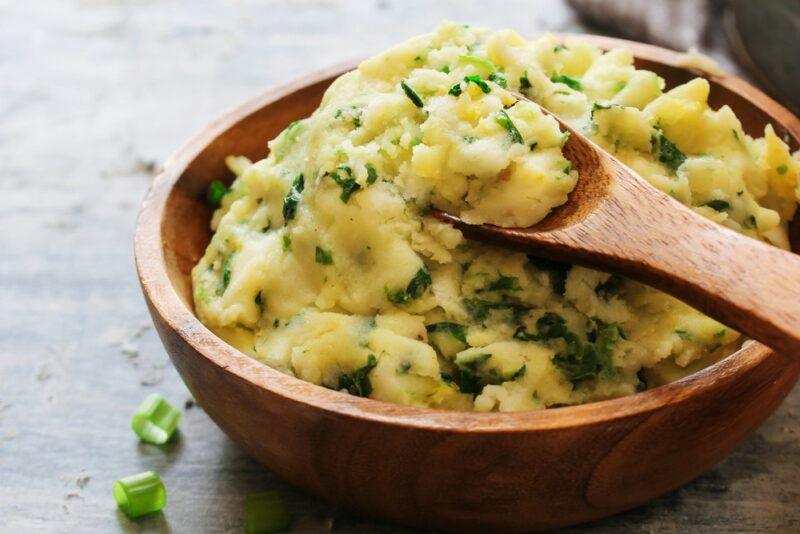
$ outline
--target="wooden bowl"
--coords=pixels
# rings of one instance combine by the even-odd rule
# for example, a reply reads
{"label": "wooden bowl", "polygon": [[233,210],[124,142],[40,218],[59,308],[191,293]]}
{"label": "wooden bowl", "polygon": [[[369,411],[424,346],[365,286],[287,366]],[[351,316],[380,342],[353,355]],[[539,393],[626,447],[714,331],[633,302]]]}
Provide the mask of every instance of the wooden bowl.
{"label": "wooden bowl", "polygon": [[[190,270],[201,257],[210,238],[210,215],[204,196],[210,182],[229,175],[222,159],[231,153],[257,159],[267,155],[267,143],[291,121],[311,114],[334,77],[355,66],[354,62],[324,70],[264,94],[218,119],[175,152],[155,179],[140,211],[135,241],[136,262],[141,283],[154,323],[176,368],[205,411],[247,453],[299,488],[348,509],[394,522],[433,529],[518,531],[561,526],[588,521],[635,507],[686,483],[722,460],[772,413],[798,380],[800,359],[782,356],[752,341],[732,356],[683,380],[627,397],[573,407],[521,413],[467,413],[406,407],[347,395],[287,376],[241,353],[211,333],[193,314]],[[728,104],[737,112],[747,133],[760,136],[767,121],[797,149],[800,121],[781,106],[737,77],[712,77],[711,105]],[[694,76],[675,66],[676,52],[622,40],[583,36],[604,47],[627,46],[634,50],[638,66],[658,72],[671,87]]]}

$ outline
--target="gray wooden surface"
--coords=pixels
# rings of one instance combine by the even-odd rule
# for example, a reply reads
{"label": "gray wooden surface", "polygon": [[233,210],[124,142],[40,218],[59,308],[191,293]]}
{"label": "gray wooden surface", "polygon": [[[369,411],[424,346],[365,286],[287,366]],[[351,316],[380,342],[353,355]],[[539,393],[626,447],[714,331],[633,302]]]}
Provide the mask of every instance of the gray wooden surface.
{"label": "gray wooden surface", "polygon": [[[146,393],[159,392],[181,406],[189,397],[152,330],[136,279],[132,255],[132,236],[137,208],[156,166],[191,133],[230,107],[278,83],[339,60],[374,52],[405,37],[431,29],[442,18],[515,29],[531,34],[544,29],[574,31],[583,28],[562,2],[380,1],[229,1],[0,0],[0,375],[0,532],[241,532],[241,500],[248,493],[276,488],[285,492],[297,532],[398,532],[399,528],[340,512],[288,486],[240,452],[197,406],[186,411],[179,440],[164,449],[139,444],[128,427],[131,413]],[[757,433],[720,466],[691,484],[647,506],[590,526],[608,532],[749,531],[800,531],[800,392],[796,392]],[[117,512],[110,489],[115,478],[153,468],[162,474],[170,496],[164,513],[132,523]]]}

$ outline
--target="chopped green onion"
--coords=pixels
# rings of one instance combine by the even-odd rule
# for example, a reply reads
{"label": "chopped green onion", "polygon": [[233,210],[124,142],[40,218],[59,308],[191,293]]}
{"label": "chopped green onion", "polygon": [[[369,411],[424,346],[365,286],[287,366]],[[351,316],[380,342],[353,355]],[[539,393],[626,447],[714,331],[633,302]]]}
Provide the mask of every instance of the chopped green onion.
{"label": "chopped green onion", "polygon": [[154,393],[148,396],[136,410],[131,421],[131,427],[138,437],[145,442],[160,445],[166,443],[174,433],[177,428],[181,418],[181,412],[170,404],[159,394]]}
{"label": "chopped green onion", "polygon": [[489,75],[488,79],[498,84],[500,87],[505,88],[507,87],[507,80],[498,70]]}
{"label": "chopped green onion", "polygon": [[289,529],[290,524],[290,518],[286,508],[284,500],[280,493],[276,491],[269,491],[263,493],[246,496],[244,502],[244,513],[245,533],[250,534],[265,534],[279,532]]}
{"label": "chopped green onion", "polygon": [[366,183],[369,185],[375,183],[378,177],[377,172],[373,165],[369,164],[366,164],[367,175],[367,179]]}
{"label": "chopped green onion", "polygon": [[114,482],[113,489],[114,497],[120,509],[130,518],[135,518],[161,510],[166,505],[166,490],[158,474],[152,470],[134,475],[128,476]]}
{"label": "chopped green onion", "polygon": [[473,75],[471,76],[467,76],[464,78],[464,82],[469,83],[474,83],[480,88],[482,92],[487,94],[491,92],[491,89],[488,84],[477,75]]}
{"label": "chopped green onion", "polygon": [[663,132],[659,131],[652,137],[651,142],[657,154],[658,160],[666,165],[674,171],[676,170],[686,161],[687,157],[677,146],[664,136]]}
{"label": "chopped green onion", "polygon": [[495,121],[500,125],[507,130],[510,136],[513,143],[523,143],[523,139],[521,134],[512,121],[505,110],[500,110],[495,117]]}
{"label": "chopped green onion", "polygon": [[730,209],[730,202],[723,200],[716,199],[704,203],[699,206],[706,206],[711,208],[716,211],[721,212],[726,211]]}
{"label": "chopped green onion", "polygon": [[557,53],[563,50],[568,50],[567,46],[561,43],[559,43],[554,47],[553,52],[556,53]]}
{"label": "chopped green onion", "polygon": [[291,251],[292,243],[291,236],[288,234],[284,234],[282,237],[282,250],[285,254],[286,253]]}
{"label": "chopped green onion", "polygon": [[527,88],[528,89],[532,88],[532,85],[528,77],[528,72],[526,69],[521,77],[520,76],[519,82],[520,90],[524,92]]}
{"label": "chopped green onion", "polygon": [[440,71],[447,74],[448,73],[450,73],[450,69],[449,66],[446,65],[440,69]]}
{"label": "chopped green onion", "polygon": [[297,138],[302,131],[304,123],[303,120],[298,120],[291,123],[284,131],[281,137],[283,138],[281,144],[276,153],[277,160],[279,161],[285,157],[289,150],[294,144]]}
{"label": "chopped green onion", "polygon": [[788,170],[788,166],[786,165],[781,165],[776,168],[777,173],[783,175],[781,174],[785,174]]}
{"label": "chopped green onion", "polygon": [[415,91],[403,81],[401,81],[401,86],[406,95],[412,102],[416,107],[421,108],[424,106],[423,101]]}
{"label": "chopped green onion", "polygon": [[459,82],[458,84],[453,85],[448,92],[448,94],[454,96],[458,97],[462,94],[462,90]]}
{"label": "chopped green onion", "polygon": [[578,91],[582,91],[582,86],[581,81],[577,79],[566,75],[560,74],[555,74],[551,77],[551,81],[555,83],[561,83],[566,85],[572,89]]}
{"label": "chopped green onion", "polygon": [[492,74],[496,69],[495,65],[488,59],[476,56],[468,55],[462,55],[458,57],[459,62],[471,64],[477,67],[485,69]]}
{"label": "chopped green onion", "polygon": [[214,180],[210,185],[207,191],[207,200],[209,204],[213,207],[219,207],[221,203],[222,199],[229,191],[229,190],[224,183],[218,180]]}
{"label": "chopped green onion", "polygon": [[315,258],[316,262],[322,265],[333,265],[334,263],[332,252],[328,250],[323,249],[316,245],[315,254]]}
{"label": "chopped green onion", "polygon": [[304,175],[301,173],[295,178],[289,191],[284,199],[283,208],[284,225],[288,224],[289,221],[295,217],[298,204],[301,198],[301,194],[304,189]]}

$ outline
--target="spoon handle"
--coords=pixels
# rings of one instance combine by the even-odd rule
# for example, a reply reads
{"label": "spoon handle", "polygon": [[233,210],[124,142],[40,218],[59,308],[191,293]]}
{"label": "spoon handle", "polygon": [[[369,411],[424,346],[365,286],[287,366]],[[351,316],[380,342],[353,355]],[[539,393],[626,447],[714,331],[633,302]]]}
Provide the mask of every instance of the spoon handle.
{"label": "spoon handle", "polygon": [[656,189],[620,164],[610,185],[613,189],[602,205],[578,224],[548,231],[514,230],[481,238],[497,241],[497,237],[529,252],[617,273],[658,288],[684,301],[717,320],[779,351],[800,356],[800,256],[750,238],[708,220]]}

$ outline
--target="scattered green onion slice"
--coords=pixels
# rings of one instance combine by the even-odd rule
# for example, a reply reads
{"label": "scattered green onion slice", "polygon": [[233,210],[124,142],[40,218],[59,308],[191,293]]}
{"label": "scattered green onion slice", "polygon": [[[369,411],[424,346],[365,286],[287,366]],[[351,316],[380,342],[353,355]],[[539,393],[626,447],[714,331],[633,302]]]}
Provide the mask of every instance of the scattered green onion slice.
{"label": "scattered green onion slice", "polygon": [[486,70],[490,73],[493,73],[496,69],[495,65],[489,60],[478,56],[466,55],[461,55],[458,59],[459,62],[471,64],[477,67],[482,68]]}
{"label": "scattered green onion slice", "polygon": [[158,474],[153,471],[148,471],[126,477],[116,481],[113,486],[114,497],[120,509],[130,518],[136,518],[140,516],[161,510],[166,505],[166,490]]}
{"label": "scattered green onion slice", "polygon": [[425,105],[422,100],[416,92],[410,86],[405,83],[405,81],[401,81],[400,85],[406,95],[416,107],[421,108]]}
{"label": "scattered green onion slice", "polygon": [[245,532],[248,534],[264,534],[278,532],[288,529],[290,525],[290,519],[282,495],[276,491],[269,491],[263,493],[246,496],[244,501],[245,521]]}
{"label": "scattered green onion slice", "polygon": [[138,437],[145,442],[160,445],[166,443],[174,433],[180,421],[181,412],[171,405],[159,394],[150,394],[142,403],[135,412],[131,421],[131,427]]}
{"label": "scattered green onion slice", "polygon": [[209,204],[213,207],[219,207],[221,203],[222,199],[230,190],[224,185],[224,183],[218,180],[214,180],[210,185],[207,192],[207,200]]}
{"label": "scattered green onion slice", "polygon": [[500,110],[495,117],[495,121],[505,129],[507,130],[510,136],[513,143],[523,143],[523,139],[521,134],[512,121],[505,110]]}

